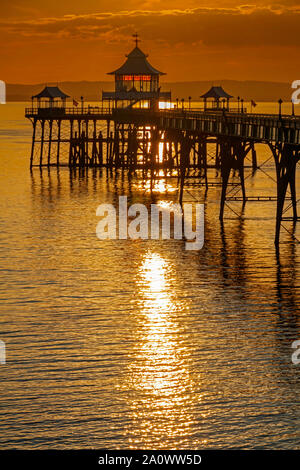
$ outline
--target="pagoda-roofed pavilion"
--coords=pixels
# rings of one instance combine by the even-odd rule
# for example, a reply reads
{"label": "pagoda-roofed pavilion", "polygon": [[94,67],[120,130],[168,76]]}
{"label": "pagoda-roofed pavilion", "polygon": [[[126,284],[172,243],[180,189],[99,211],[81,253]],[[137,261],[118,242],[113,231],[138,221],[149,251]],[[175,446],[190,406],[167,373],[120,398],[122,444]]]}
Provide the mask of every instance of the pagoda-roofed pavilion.
{"label": "pagoda-roofed pavilion", "polygon": [[155,102],[171,100],[171,92],[161,92],[159,84],[159,77],[166,74],[158,70],[151,65],[146,58],[148,57],[138,46],[138,36],[134,35],[136,39],[136,47],[127,55],[127,59],[123,65],[117,69],[107,74],[115,76],[115,92],[102,92],[102,101],[114,102],[116,108],[119,102],[123,103],[121,105],[133,106],[136,103],[146,101],[152,108]]}
{"label": "pagoda-roofed pavilion", "polygon": [[65,107],[67,98],[70,96],[66,94],[60,90],[58,86],[45,86],[45,88],[39,93],[33,96],[32,97],[32,103],[36,99],[38,104],[38,108],[44,107],[47,108],[58,108]]}
{"label": "pagoda-roofed pavilion", "polygon": [[229,94],[220,86],[212,86],[207,92],[200,96],[204,101],[204,110],[208,109],[207,108],[207,101],[208,99],[212,99],[212,108],[217,109],[224,109],[229,110],[229,101],[233,96]]}

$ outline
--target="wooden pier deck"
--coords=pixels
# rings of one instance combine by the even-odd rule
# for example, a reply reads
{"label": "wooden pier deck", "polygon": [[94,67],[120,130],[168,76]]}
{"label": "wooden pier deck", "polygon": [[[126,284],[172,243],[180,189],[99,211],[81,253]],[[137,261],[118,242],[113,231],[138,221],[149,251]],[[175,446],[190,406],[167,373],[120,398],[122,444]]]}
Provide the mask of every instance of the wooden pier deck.
{"label": "wooden pier deck", "polygon": [[161,110],[154,112],[147,109],[113,109],[90,106],[82,108],[25,108],[25,117],[33,120],[83,121],[113,121],[120,124],[131,124],[137,126],[156,126],[163,131],[171,129],[182,130],[192,132],[200,132],[215,136],[228,136],[252,139],[258,142],[284,142],[300,146],[300,116],[248,113],[221,112],[190,110]]}

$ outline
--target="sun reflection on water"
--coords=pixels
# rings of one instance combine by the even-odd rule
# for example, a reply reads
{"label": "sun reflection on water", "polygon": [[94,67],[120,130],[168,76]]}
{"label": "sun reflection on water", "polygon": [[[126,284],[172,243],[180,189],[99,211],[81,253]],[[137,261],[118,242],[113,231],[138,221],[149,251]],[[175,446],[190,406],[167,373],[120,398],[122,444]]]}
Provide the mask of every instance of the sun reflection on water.
{"label": "sun reflection on water", "polygon": [[[188,351],[185,340],[186,331],[181,322],[182,315],[188,308],[187,302],[176,297],[176,278],[174,269],[170,262],[163,258],[160,254],[149,251],[145,255],[139,267],[137,279],[138,292],[137,296],[139,337],[138,345],[128,369],[126,380],[124,385],[130,389],[131,401],[129,405],[131,410],[131,421],[127,433],[130,448],[181,448],[187,440],[191,438],[191,429],[195,427],[194,406],[201,398],[200,394],[195,394],[195,382],[190,371]],[[197,447],[199,443],[196,438],[193,443]]]}
{"label": "sun reflection on water", "polygon": [[137,189],[140,189],[147,193],[173,193],[178,191],[178,189],[176,185],[176,180],[175,175],[173,181],[168,180],[164,178],[164,174],[163,170],[159,170],[157,174],[158,179],[154,179],[151,181],[150,179],[142,180],[136,185]]}

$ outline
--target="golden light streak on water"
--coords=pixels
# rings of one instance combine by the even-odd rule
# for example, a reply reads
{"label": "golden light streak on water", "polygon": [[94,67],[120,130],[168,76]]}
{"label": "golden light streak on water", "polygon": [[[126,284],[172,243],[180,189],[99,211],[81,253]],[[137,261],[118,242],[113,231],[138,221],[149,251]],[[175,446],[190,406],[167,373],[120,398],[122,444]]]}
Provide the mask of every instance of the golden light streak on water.
{"label": "golden light streak on water", "polygon": [[[133,414],[133,422],[128,431],[129,444],[131,448],[140,448],[143,442],[144,447],[162,448],[171,442],[175,442],[178,449],[183,445],[195,423],[195,417],[193,411],[195,403],[201,401],[201,396],[195,394],[193,375],[190,371],[188,353],[183,337],[183,328],[180,322],[181,313],[188,310],[188,302],[180,300],[176,296],[177,289],[172,284],[176,278],[172,263],[156,252],[148,251],[145,255],[139,267],[137,277],[138,296],[137,300],[139,329],[140,333],[138,348],[129,366],[126,381],[127,385],[132,391],[132,399],[130,404]],[[193,445],[200,444],[196,438]]]}
{"label": "golden light streak on water", "polygon": [[[179,190],[178,189],[174,183],[174,181],[172,182],[168,180],[164,179],[156,179],[152,182],[148,179],[146,180],[141,180],[137,185],[137,187],[147,193],[174,193]],[[156,174],[161,178],[165,175],[164,174],[163,170],[158,170],[160,171]]]}

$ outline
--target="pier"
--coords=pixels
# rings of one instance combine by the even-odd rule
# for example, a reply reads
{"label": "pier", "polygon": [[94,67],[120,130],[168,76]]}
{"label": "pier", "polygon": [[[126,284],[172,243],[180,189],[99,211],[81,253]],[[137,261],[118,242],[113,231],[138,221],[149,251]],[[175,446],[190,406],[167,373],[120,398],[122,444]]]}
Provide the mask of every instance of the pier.
{"label": "pier", "polygon": [[[196,184],[207,189],[213,184],[209,181],[207,169],[215,168],[220,171],[221,196],[219,218],[223,220],[226,200],[240,200],[245,204],[249,199],[246,194],[244,171],[246,156],[250,161],[253,171],[257,170],[256,143],[268,146],[276,167],[277,197],[275,244],[279,243],[280,229],[287,192],[289,187],[293,222],[298,221],[295,177],[297,164],[300,159],[300,118],[292,115],[272,114],[247,113],[243,105],[234,110],[230,105],[231,96],[220,87],[213,87],[203,96],[204,104],[202,110],[172,103],[170,92],[162,92],[159,86],[159,76],[163,74],[152,67],[136,41],[136,46],[123,66],[111,73],[115,76],[115,92],[104,92],[98,106],[85,106],[83,100],[72,107],[66,107],[67,96],[57,87],[47,87],[32,99],[32,106],[25,109],[25,116],[32,122],[33,130],[30,167],[67,166],[71,169],[76,168],[99,167],[132,171],[142,170],[144,177],[155,178],[176,175],[178,179],[180,203],[182,202],[184,186],[191,174],[198,179]],[[242,197],[225,199],[231,171],[238,173]],[[257,195],[256,201],[275,200],[270,197]],[[162,101],[169,109],[159,109]],[[210,108],[207,101],[210,97],[213,101]]]}

